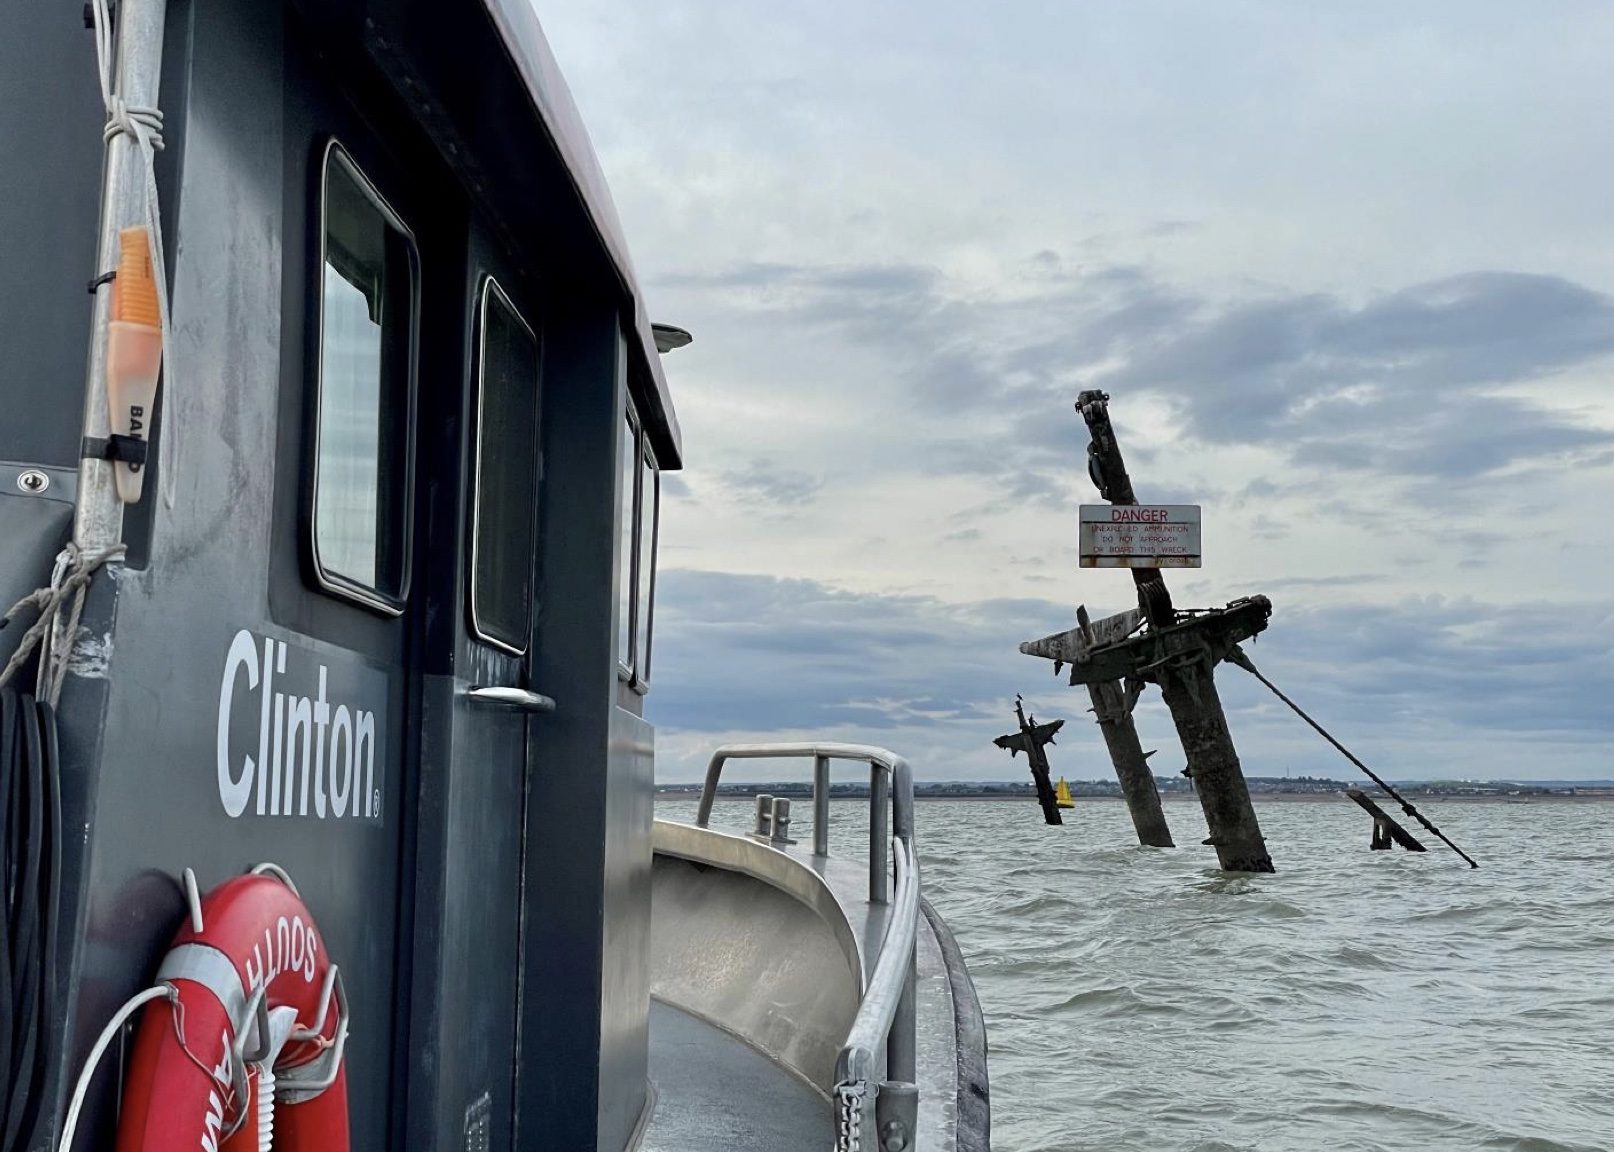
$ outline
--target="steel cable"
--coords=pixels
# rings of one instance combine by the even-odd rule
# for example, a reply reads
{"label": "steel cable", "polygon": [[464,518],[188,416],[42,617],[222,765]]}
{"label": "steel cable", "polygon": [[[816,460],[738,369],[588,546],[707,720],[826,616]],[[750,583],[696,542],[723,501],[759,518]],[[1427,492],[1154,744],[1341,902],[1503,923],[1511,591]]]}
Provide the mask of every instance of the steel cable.
{"label": "steel cable", "polygon": [[1416,820],[1425,828],[1440,839],[1474,869],[1480,868],[1478,864],[1384,780],[1369,768],[1340,742],[1256,669],[1253,663],[1238,645],[1234,645],[1225,659],[1244,669],[1252,675],[1365,774],[1389,796],[1401,805],[1403,812]]}

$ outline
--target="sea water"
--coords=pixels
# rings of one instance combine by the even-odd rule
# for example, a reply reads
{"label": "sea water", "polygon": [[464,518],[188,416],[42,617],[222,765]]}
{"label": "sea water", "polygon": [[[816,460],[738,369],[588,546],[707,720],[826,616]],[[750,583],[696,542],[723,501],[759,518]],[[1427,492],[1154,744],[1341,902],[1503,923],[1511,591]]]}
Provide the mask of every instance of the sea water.
{"label": "sea water", "polygon": [[[993,1148],[998,1152],[1070,1150],[1340,1150],[1394,1152],[1435,1149],[1561,1152],[1614,1149],[1614,802],[1419,802],[1482,867],[1475,872],[1428,834],[1426,854],[1368,850],[1371,820],[1347,800],[1258,802],[1259,817],[1278,873],[1260,876],[1219,873],[1196,803],[1168,802],[1165,810],[1179,849],[1137,848],[1124,804],[1081,800],[1061,828],[1046,827],[1032,802],[920,801],[915,819],[924,890],[952,927],[971,968],[989,1028]],[[867,807],[850,801],[832,806],[832,851],[860,853]],[[751,819],[750,804],[724,802],[713,824],[736,829]],[[810,837],[810,805],[797,803],[794,835]],[[657,814],[687,820],[694,805],[668,802]]]}

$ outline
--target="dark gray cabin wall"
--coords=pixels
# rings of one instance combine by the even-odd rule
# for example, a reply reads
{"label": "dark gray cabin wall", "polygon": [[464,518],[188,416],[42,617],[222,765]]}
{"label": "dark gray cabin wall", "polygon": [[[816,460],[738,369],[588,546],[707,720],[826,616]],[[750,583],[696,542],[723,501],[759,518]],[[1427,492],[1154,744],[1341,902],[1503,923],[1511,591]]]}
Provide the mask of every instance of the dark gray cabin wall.
{"label": "dark gray cabin wall", "polygon": [[647,1103],[652,839],[654,767],[654,728],[633,713],[619,707],[613,709],[605,802],[606,820],[604,895],[605,912],[601,1006],[599,1133],[596,1152],[619,1152],[626,1147]]}
{"label": "dark gray cabin wall", "polygon": [[[48,581],[53,557],[70,535],[92,305],[86,285],[95,272],[105,114],[99,96],[93,35],[83,27],[80,10],[70,4],[0,3],[0,135],[7,152],[0,164],[0,388],[0,612]],[[26,468],[44,468],[51,487],[37,497],[18,488],[18,478]],[[0,632],[0,667],[9,659],[26,627],[20,624]]]}
{"label": "dark gray cabin wall", "polygon": [[[89,876],[83,887],[66,878],[81,900],[68,1022],[72,1042],[63,1049],[62,1086],[70,1085],[96,1035],[117,1005],[149,982],[183,915],[179,871],[194,866],[204,889],[262,858],[285,858],[284,845],[265,835],[236,835],[220,808],[213,763],[221,662],[235,628],[266,619],[264,560],[270,538],[281,293],[279,22],[238,5],[208,6],[199,15],[205,48],[195,61],[168,58],[164,69],[195,68],[182,115],[197,128],[181,179],[185,204],[171,241],[176,325],[172,364],[186,367],[166,383],[184,427],[176,505],[158,514],[157,554],[148,570],[119,572],[116,626],[109,638],[112,675],[105,679],[70,677],[62,698],[64,761],[73,771],[63,799],[80,810],[88,835]],[[105,1076],[87,1114],[99,1120],[104,1144],[115,1112],[108,1098],[116,1080]],[[97,581],[90,598],[97,611],[92,636],[110,627],[109,581]],[[105,724],[91,697],[105,693]],[[298,872],[313,882],[313,869],[303,862]]]}
{"label": "dark gray cabin wall", "polygon": [[85,285],[95,274],[105,114],[100,101],[93,34],[84,28],[80,5],[56,3],[0,3],[0,140],[5,140],[5,159],[0,164],[0,347],[0,460],[77,467],[92,304]]}
{"label": "dark gray cabin wall", "polygon": [[[93,1036],[124,997],[148,983],[184,914],[177,876],[193,866],[204,891],[264,859],[289,867],[333,957],[343,968],[355,1023],[348,1053],[351,1127],[354,1147],[389,1147],[396,1101],[404,1091],[392,1073],[399,954],[399,880],[407,813],[404,724],[410,705],[404,666],[383,664],[273,622],[267,586],[276,540],[279,429],[282,386],[302,387],[301,321],[289,324],[282,307],[286,245],[303,243],[301,228],[288,235],[283,216],[286,93],[283,83],[283,16],[274,6],[222,0],[193,8],[194,56],[164,65],[190,69],[183,114],[188,128],[173,267],[175,326],[168,428],[180,436],[175,507],[156,506],[150,567],[121,574],[109,680],[69,682],[69,694],[104,682],[108,700],[99,751],[74,745],[96,783],[87,909],[81,930],[68,1076],[76,1071]],[[228,817],[221,808],[216,771],[217,713],[225,655],[239,628],[289,643],[298,690],[309,691],[314,667],[328,665],[332,690],[361,687],[377,708],[385,745],[377,766],[387,809],[374,823]],[[257,755],[256,747],[237,741],[230,756]],[[91,1113],[108,1127],[116,1110],[104,1106]]]}
{"label": "dark gray cabin wall", "polygon": [[477,684],[524,685],[526,658],[498,650],[473,636],[468,611],[469,539],[473,517],[480,292],[488,275],[494,276],[535,329],[541,320],[525,277],[479,221],[472,224],[463,278],[456,284],[465,336],[455,368],[460,385],[423,415],[423,451],[458,466],[438,468],[419,524],[424,540],[422,586],[443,607],[427,619],[417,846],[413,988],[408,1047],[416,1055],[407,1107],[408,1148],[463,1148],[467,1116],[485,1096],[489,1147],[510,1148],[513,1138],[523,854],[529,772],[524,715],[471,706],[465,691]]}
{"label": "dark gray cabin wall", "polygon": [[[167,509],[148,486],[149,565],[94,584],[84,618],[91,637],[105,637],[113,664],[70,679],[63,700],[67,827],[86,830],[83,850],[65,860],[71,953],[60,983],[73,988],[57,1091],[65,1090],[110,1012],[150,978],[184,914],[177,875],[191,865],[205,890],[262,859],[291,868],[345,977],[355,1020],[348,1060],[353,1147],[463,1147],[464,1106],[484,1083],[498,1100],[497,1052],[477,1050],[492,1029],[519,1029],[519,1078],[502,1091],[523,1112],[516,1147],[620,1151],[645,1105],[652,730],[616,703],[614,553],[625,358],[614,282],[604,285],[578,220],[557,209],[521,220],[520,243],[580,261],[552,293],[545,328],[543,552],[532,687],[561,701],[557,713],[529,722],[525,771],[481,789],[478,764],[509,756],[516,736],[507,725],[467,742],[462,686],[513,670],[464,635],[464,467],[418,486],[416,588],[443,608],[419,633],[316,600],[299,568],[295,515],[306,380],[304,296],[308,153],[299,139],[309,85],[281,69],[296,50],[279,6],[219,0],[172,5],[164,103],[170,121],[184,126],[184,155],[165,194],[176,331],[163,431],[178,431],[177,504]],[[304,676],[323,663],[337,682],[366,686],[391,726],[381,770],[387,815],[373,826],[224,815],[216,775],[217,706],[226,651],[240,628],[287,643]],[[422,446],[469,435],[464,364],[438,406],[422,405]],[[518,880],[526,892],[524,944],[500,909]],[[503,967],[525,992],[520,1006],[487,991]],[[110,1127],[112,1078],[103,1075],[89,1115]],[[526,792],[521,819],[484,834]],[[479,237],[456,271],[470,287]],[[428,222],[384,187],[418,232]],[[83,379],[84,338],[73,345],[74,381]],[[91,125],[99,187],[99,107]],[[75,383],[72,456],[82,406]],[[257,748],[235,739],[231,762]],[[568,236],[564,246],[539,244],[551,231]]]}
{"label": "dark gray cabin wall", "polygon": [[645,1051],[627,1051],[648,1014],[648,990],[605,963],[606,942],[628,947],[639,927],[629,906],[608,899],[606,846],[639,822],[632,804],[613,797],[613,785],[630,786],[636,767],[625,743],[616,741],[615,571],[618,455],[624,425],[625,355],[616,315],[559,311],[547,317],[546,380],[563,401],[547,405],[542,436],[546,475],[539,511],[549,545],[541,559],[534,684],[557,700],[557,710],[531,725],[531,787],[528,806],[527,929],[524,960],[518,1148],[543,1150],[620,1149],[614,1134],[631,1129],[645,1101]]}

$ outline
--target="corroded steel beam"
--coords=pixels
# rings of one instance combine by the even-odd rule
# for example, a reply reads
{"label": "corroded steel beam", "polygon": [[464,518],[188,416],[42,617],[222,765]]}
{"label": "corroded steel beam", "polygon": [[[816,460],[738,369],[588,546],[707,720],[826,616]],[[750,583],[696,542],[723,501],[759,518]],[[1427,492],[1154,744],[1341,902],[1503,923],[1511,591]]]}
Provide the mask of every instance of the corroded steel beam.
{"label": "corroded steel beam", "polygon": [[[1273,871],[1214,682],[1214,666],[1241,641],[1265,629],[1272,605],[1262,596],[1230,603],[1226,609],[1202,614],[1178,614],[1158,569],[1132,569],[1142,612],[1150,626],[1144,634],[1094,648],[1072,666],[1072,683],[1154,682],[1159,685],[1181,739],[1187,763],[1185,773],[1193,780],[1222,869],[1261,872]],[[1102,497],[1115,505],[1133,505],[1136,499],[1107,410],[1108,396],[1100,390],[1080,392],[1075,405],[1090,430],[1089,472]]]}
{"label": "corroded steel beam", "polygon": [[1011,752],[1012,757],[1023,751],[1027,753],[1039,803],[1047,825],[1062,826],[1063,822],[1054,794],[1045,746],[1054,743],[1054,736],[1062,728],[1064,721],[1059,720],[1039,725],[1025,714],[1022,702],[1016,697],[1016,714],[1020,730],[994,739],[995,745]]}

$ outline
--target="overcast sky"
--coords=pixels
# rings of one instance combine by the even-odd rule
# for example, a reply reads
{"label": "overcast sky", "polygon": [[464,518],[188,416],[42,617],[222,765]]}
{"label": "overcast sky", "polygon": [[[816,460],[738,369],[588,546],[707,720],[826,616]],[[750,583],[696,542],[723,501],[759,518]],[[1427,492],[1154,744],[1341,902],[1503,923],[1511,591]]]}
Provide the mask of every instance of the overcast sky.
{"label": "overcast sky", "polygon": [[[1052,765],[1070,778],[1111,774],[1085,698],[1017,644],[1134,602],[1126,574],[1077,568],[1076,506],[1093,501],[1075,393],[1104,387],[1141,500],[1203,505],[1204,569],[1169,576],[1179,606],[1209,606],[1261,591],[1274,601],[1272,625],[1250,652],[1260,667],[1386,776],[1614,778],[1614,527],[1614,11],[1610,4],[1471,0],[1295,4],[1290,0],[773,4],[753,0],[543,1],[539,11],[609,177],[654,317],[691,328],[696,343],[665,360],[685,434],[687,469],[667,484],[652,707],[661,779],[691,779],[720,740],[816,734],[888,743],[928,778],[1025,778],[1025,765],[993,747],[1022,691],[1041,718],[1068,717]],[[1237,668],[1217,675],[1247,773],[1350,776],[1355,772]],[[1152,688],[1137,717],[1159,773],[1183,764],[1168,715]]]}

